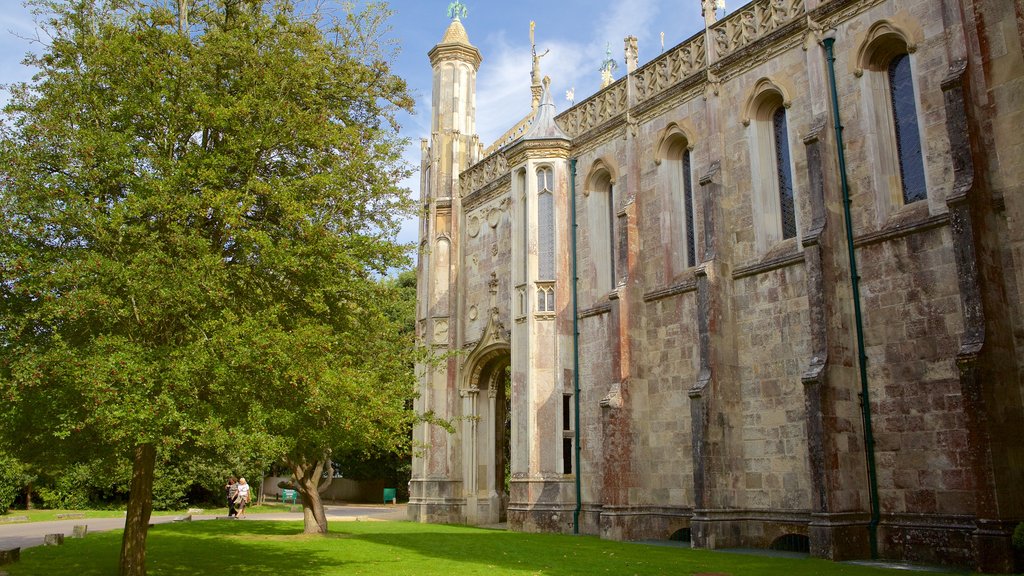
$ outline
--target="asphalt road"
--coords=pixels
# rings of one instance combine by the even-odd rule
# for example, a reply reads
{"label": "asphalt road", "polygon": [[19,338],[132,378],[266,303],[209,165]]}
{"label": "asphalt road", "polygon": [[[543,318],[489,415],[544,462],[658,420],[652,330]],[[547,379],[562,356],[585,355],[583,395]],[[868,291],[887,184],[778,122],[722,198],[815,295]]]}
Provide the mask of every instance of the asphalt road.
{"label": "asphalt road", "polygon": [[[15,548],[25,548],[42,545],[46,534],[64,533],[66,539],[70,538],[75,525],[88,525],[88,532],[96,532],[112,530],[124,530],[124,518],[94,518],[24,523],[0,524],[0,551]],[[405,505],[372,506],[330,505],[325,507],[328,521],[388,521],[403,520],[407,518]],[[303,514],[299,513],[290,513],[251,514],[238,521],[283,520],[302,520]],[[224,514],[196,514],[192,516],[192,521],[226,519]],[[173,522],[181,516],[152,516],[150,524],[160,524]]]}

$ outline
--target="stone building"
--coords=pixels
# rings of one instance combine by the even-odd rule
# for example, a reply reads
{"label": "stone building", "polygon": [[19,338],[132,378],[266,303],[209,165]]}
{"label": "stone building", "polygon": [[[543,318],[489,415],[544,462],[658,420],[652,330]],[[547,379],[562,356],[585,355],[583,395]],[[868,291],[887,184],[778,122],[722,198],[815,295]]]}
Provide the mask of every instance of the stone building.
{"label": "stone building", "polygon": [[1007,571],[1014,566],[1009,533],[1024,516],[1024,389],[1024,189],[1024,7],[1015,0],[754,0],[719,20],[705,1],[705,30],[639,67],[635,39],[626,38],[626,75],[557,116],[534,53],[532,112],[489,148],[475,134],[475,78],[482,59],[457,15],[429,55],[433,71],[432,134],[422,142],[418,335],[442,357],[419,368],[421,409],[452,420],[456,431],[425,424],[414,432],[423,449],[414,459],[410,516],[417,521],[486,524],[507,521],[512,530],[586,533],[614,540],[686,538],[696,547],[789,547],[830,559],[879,558]]}

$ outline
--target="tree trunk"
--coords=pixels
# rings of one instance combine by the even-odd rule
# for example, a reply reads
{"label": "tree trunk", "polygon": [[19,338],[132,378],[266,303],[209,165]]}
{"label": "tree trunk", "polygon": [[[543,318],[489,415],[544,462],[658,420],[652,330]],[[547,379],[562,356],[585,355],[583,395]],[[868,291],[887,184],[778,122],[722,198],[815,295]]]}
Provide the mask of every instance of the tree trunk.
{"label": "tree trunk", "polygon": [[151,444],[141,444],[134,447],[133,470],[120,558],[119,576],[146,576],[145,564],[146,540],[152,509],[152,493],[156,454],[155,446]]}
{"label": "tree trunk", "polygon": [[25,488],[25,492],[26,510],[33,510],[32,500],[31,493],[32,495],[33,483],[29,482]]}
{"label": "tree trunk", "polygon": [[326,534],[328,530],[327,520],[318,488],[324,465],[324,460],[309,462],[303,461],[291,462],[297,490],[302,497],[304,517],[304,534]]}

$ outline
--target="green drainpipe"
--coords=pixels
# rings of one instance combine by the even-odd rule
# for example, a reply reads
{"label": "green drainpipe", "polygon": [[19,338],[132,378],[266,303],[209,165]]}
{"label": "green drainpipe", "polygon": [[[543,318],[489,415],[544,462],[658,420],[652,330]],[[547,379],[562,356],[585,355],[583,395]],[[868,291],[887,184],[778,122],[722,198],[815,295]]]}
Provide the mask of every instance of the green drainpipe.
{"label": "green drainpipe", "polygon": [[575,495],[576,501],[573,516],[573,535],[579,535],[579,518],[581,510],[581,472],[580,449],[580,430],[579,344],[578,315],[578,303],[577,244],[576,195],[576,158],[570,158],[571,243],[572,255],[571,263],[572,297],[573,331],[573,387],[574,409],[574,446],[575,468]]}
{"label": "green drainpipe", "polygon": [[865,350],[863,320],[860,301],[859,280],[852,229],[851,204],[847,175],[843,139],[843,129],[840,118],[835,72],[834,37],[825,37],[822,42],[826,52],[835,131],[837,142],[838,157],[849,260],[850,264],[859,364],[861,391],[861,406],[864,429],[864,439],[868,474],[871,515],[868,527],[871,559],[878,559],[878,547],[877,530],[880,519],[879,497],[871,414],[867,369],[867,356]]}

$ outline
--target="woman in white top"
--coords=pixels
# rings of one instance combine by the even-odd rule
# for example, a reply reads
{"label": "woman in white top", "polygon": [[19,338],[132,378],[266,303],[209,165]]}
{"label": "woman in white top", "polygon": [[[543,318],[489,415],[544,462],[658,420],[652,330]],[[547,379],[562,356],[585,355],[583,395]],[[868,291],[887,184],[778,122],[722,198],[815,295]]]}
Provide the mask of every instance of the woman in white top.
{"label": "woman in white top", "polygon": [[247,483],[244,477],[239,479],[237,487],[238,493],[238,502],[236,505],[238,518],[245,517],[245,510],[247,505],[250,501],[250,487]]}

